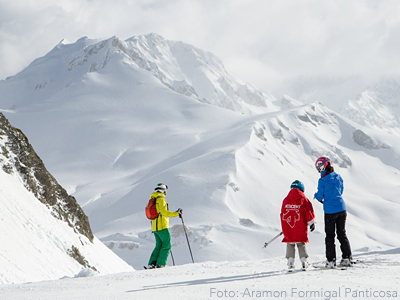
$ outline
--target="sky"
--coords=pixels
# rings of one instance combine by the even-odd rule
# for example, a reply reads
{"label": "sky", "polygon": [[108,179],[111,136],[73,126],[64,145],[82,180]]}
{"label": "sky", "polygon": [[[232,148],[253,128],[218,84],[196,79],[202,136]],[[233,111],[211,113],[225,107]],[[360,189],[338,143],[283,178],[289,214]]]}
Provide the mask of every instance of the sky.
{"label": "sky", "polygon": [[155,32],[167,39],[183,41],[216,55],[221,59],[229,73],[266,91],[278,90],[293,79],[308,76],[326,76],[335,77],[361,75],[371,76],[390,75],[399,71],[400,63],[400,1],[396,0],[263,0],[60,0],[0,0],[0,79],[15,75],[35,59],[44,55],[63,39],[71,43],[84,36],[91,38],[107,38],[114,36],[124,39],[134,36]]}

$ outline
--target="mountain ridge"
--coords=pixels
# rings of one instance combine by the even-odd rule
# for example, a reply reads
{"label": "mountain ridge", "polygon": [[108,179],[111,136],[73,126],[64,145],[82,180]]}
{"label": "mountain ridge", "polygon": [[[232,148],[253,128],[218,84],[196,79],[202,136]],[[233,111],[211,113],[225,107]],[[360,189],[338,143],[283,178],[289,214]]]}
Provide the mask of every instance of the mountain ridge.
{"label": "mountain ridge", "polygon": [[3,158],[1,159],[3,171],[9,174],[18,173],[22,179],[27,190],[33,193],[37,199],[51,209],[53,216],[67,223],[71,228],[85,236],[92,242],[94,238],[88,219],[74,197],[70,196],[57,182],[55,178],[48,172],[42,161],[38,156],[30,144],[26,136],[19,130],[11,126],[11,125],[2,113],[0,113],[0,127],[2,131],[1,139],[6,141],[2,147],[2,152]]}

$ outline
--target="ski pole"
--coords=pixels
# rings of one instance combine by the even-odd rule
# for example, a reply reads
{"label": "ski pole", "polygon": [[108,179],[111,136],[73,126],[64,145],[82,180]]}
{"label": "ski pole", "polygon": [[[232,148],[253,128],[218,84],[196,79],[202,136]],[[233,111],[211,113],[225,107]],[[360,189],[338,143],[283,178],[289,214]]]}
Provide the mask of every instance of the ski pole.
{"label": "ski pole", "polygon": [[180,214],[179,217],[181,218],[183,226],[187,241],[189,249],[191,256],[193,264],[194,262],[194,261],[190,245],[186,229],[182,216],[182,214]]}
{"label": "ski pole", "polygon": [[262,248],[266,248],[266,247],[280,236],[284,233],[282,232],[280,232],[280,233],[270,240],[269,242],[265,243],[264,247]]}
{"label": "ski pole", "polygon": [[174,258],[172,252],[172,250],[170,250],[171,257],[173,262],[173,266],[175,266],[175,263]]}

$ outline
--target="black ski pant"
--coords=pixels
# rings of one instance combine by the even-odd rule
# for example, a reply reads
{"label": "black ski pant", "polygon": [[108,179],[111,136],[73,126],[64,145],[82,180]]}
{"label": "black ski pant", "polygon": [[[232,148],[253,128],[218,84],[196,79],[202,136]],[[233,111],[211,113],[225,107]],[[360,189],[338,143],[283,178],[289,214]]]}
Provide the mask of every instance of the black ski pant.
{"label": "black ski pant", "polygon": [[350,260],[352,255],[351,250],[350,243],[347,237],[345,227],[347,214],[346,210],[341,212],[332,214],[325,214],[325,230],[326,236],[325,240],[326,250],[326,255],[327,261],[335,261],[336,259],[335,231],[336,229],[337,238],[339,241],[342,254],[342,259],[349,258]]}

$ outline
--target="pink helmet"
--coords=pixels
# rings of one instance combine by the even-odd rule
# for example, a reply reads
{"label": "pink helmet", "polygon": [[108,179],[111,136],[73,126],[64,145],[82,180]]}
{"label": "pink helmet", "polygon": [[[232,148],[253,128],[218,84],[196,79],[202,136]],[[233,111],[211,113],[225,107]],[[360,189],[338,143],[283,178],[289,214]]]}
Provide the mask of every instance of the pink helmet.
{"label": "pink helmet", "polygon": [[327,157],[319,157],[315,163],[315,166],[319,173],[322,173],[330,163],[330,159]]}

